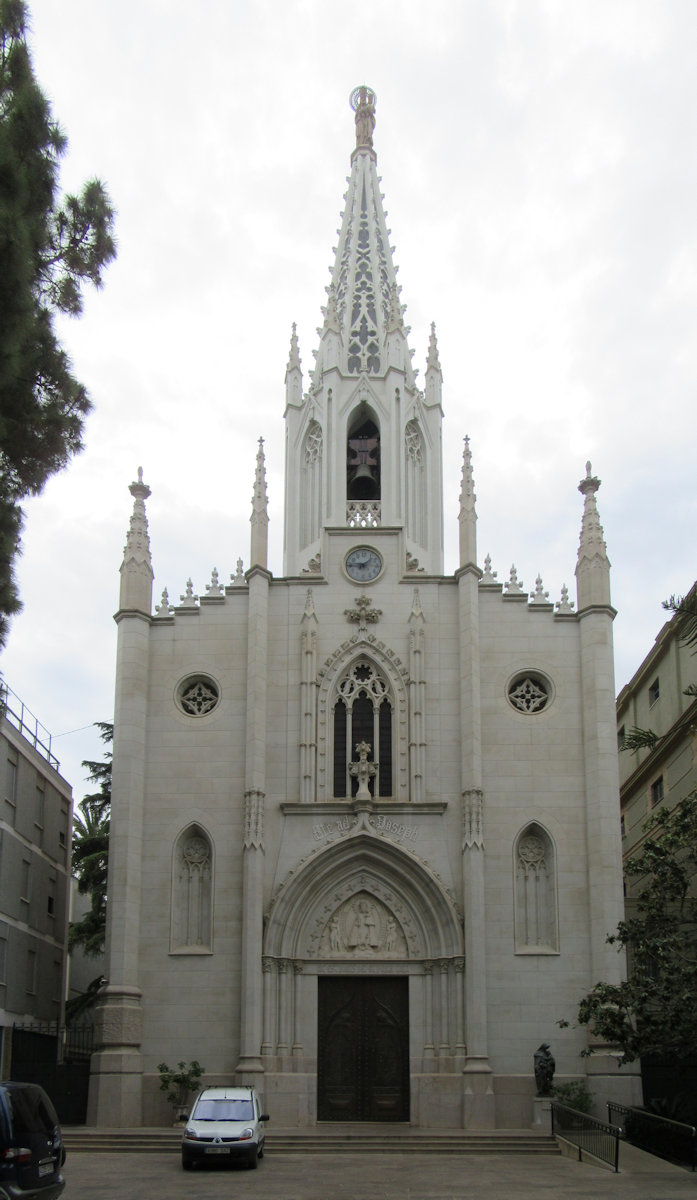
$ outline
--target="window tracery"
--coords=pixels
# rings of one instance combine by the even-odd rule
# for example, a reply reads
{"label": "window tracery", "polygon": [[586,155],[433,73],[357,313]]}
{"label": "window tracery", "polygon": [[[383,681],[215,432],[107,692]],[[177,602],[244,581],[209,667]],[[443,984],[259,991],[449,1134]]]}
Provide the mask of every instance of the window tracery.
{"label": "window tracery", "polygon": [[370,746],[369,760],[378,764],[378,770],[372,782],[373,796],[391,796],[393,792],[392,764],[393,720],[393,706],[389,683],[369,659],[361,658],[353,662],[336,686],[333,714],[334,751],[333,774],[333,796],[339,798],[357,794],[358,780],[349,773],[349,765],[354,758],[356,745],[363,741]]}
{"label": "window tracery", "polygon": [[181,834],[175,845],[173,867],[171,947],[173,951],[205,952],[212,949],[212,845],[205,831],[199,825],[192,825]]}
{"label": "window tracery", "polygon": [[517,839],[515,850],[515,937],[516,951],[531,953],[558,952],[558,928],[555,848],[550,836],[538,823],[531,823],[522,830]]}

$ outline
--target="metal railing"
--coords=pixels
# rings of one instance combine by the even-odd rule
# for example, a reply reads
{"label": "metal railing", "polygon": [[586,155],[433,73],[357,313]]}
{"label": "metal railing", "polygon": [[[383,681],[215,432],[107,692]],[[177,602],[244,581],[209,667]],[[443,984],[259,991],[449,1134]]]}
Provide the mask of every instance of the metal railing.
{"label": "metal railing", "polygon": [[[622,1138],[639,1148],[662,1157],[690,1166],[692,1171],[697,1170],[697,1130],[694,1126],[674,1120],[633,1107],[628,1107],[609,1100],[607,1104],[609,1122],[619,1129]],[[615,1118],[619,1118],[619,1123],[615,1125]]]}
{"label": "metal railing", "polygon": [[578,1158],[580,1163],[583,1152],[609,1165],[617,1172],[619,1168],[619,1149],[620,1129],[553,1100],[551,1104],[552,1126],[552,1134],[562,1138],[578,1148]]}
{"label": "metal railing", "polygon": [[4,681],[0,681],[0,714],[5,716],[8,720],[37,751],[45,758],[52,767],[58,770],[61,764],[51,750],[52,736]]}

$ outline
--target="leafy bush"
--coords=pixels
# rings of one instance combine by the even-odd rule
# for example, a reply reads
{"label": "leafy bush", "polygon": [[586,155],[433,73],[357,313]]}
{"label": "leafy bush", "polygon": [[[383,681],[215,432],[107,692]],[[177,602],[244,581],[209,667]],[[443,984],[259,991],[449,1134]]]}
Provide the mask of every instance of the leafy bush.
{"label": "leafy bush", "polygon": [[197,1089],[200,1083],[204,1070],[197,1060],[192,1060],[188,1065],[182,1060],[177,1065],[177,1069],[172,1069],[165,1063],[158,1064],[158,1071],[160,1075],[160,1091],[167,1091],[167,1100],[175,1109],[181,1109],[186,1107],[189,1094]]}
{"label": "leafy bush", "polygon": [[552,1090],[553,1098],[573,1109],[582,1113],[590,1113],[594,1098],[584,1081],[574,1081],[565,1084],[555,1085]]}

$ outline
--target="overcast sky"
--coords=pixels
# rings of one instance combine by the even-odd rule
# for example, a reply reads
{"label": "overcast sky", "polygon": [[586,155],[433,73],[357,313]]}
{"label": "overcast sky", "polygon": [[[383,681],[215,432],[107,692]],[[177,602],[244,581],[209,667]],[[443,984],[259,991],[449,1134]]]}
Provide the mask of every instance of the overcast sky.
{"label": "overcast sky", "polygon": [[127,488],[141,464],[152,493],[148,510],[157,602],[165,585],[176,603],[190,575],[198,592],[216,567],[226,582],[240,556],[248,566],[250,507],[257,437],[265,437],[270,508],[270,568],[282,574],[284,376],[292,322],[296,320],[307,386],[355,136],[348,95],[362,81],[377,91],[376,148],[414,358],[423,380],[430,322],[436,322],[444,379],[446,572],[455,570],[462,438],[470,434],[478,500],[480,562],[488,551],[502,583],[513,564],[530,591],[539,572],[554,602],[566,582],[572,594],[583,499],[576,490],[589,458],[603,483],[597,498],[613,570],[617,689],[630,679],[663,623],[662,600],[695,580],[697,315],[697,4],[692,0],[380,0],[354,6],[326,0],[138,0],[30,0],[34,69],[70,141],[61,181],[71,191],[95,174],[105,182],[117,209],[118,257],[80,320],[61,323],[61,335],[94,402],[82,453],[29,504],[19,576],[25,611],[14,622],[1,665],[7,682],[54,735],[54,749],[78,800],[86,790],[80,761],[102,753],[90,723],[112,716],[118,575],[132,504]]}

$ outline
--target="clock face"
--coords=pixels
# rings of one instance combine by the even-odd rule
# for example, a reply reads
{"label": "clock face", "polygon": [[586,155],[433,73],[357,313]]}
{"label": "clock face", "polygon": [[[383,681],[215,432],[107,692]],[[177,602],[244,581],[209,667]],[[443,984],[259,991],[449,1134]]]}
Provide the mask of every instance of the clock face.
{"label": "clock face", "polygon": [[345,568],[350,578],[358,582],[370,582],[377,578],[382,570],[383,563],[380,555],[374,550],[363,547],[352,550],[346,557]]}

